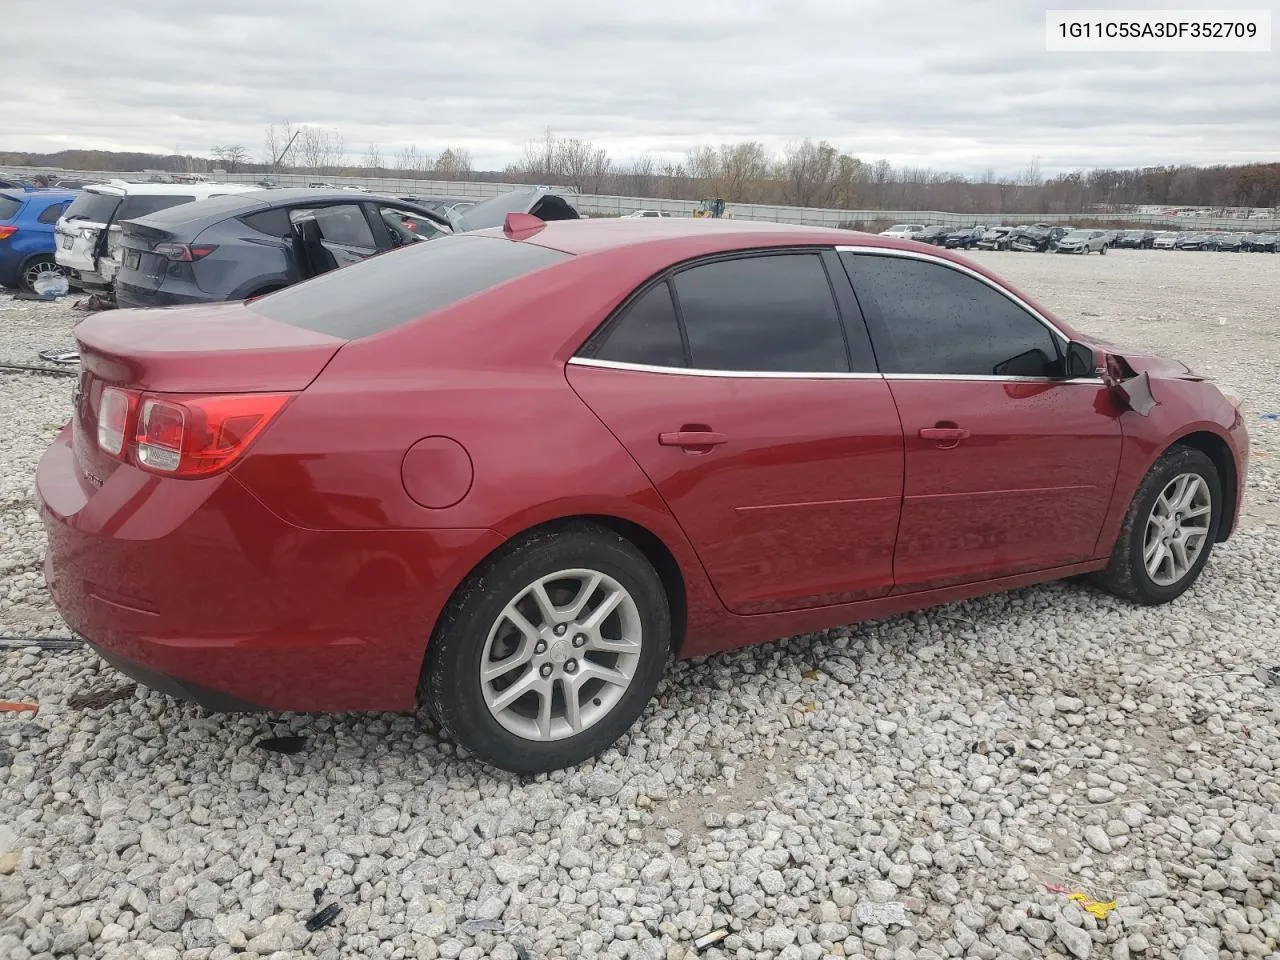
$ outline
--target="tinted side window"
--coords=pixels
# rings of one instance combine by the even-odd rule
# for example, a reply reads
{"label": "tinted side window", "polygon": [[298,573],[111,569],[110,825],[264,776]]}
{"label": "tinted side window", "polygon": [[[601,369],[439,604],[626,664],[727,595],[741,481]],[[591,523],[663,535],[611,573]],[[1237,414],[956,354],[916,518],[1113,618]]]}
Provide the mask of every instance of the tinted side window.
{"label": "tinted side window", "polygon": [[319,226],[322,238],[329,242],[372,249],[376,246],[372,231],[360,207],[355,204],[341,204],[303,210],[296,209],[289,212],[293,223],[306,216],[313,216]]}
{"label": "tinted side window", "polygon": [[272,237],[282,238],[290,236],[291,226],[287,210],[283,208],[275,208],[255,213],[242,217],[243,222],[255,230]]}
{"label": "tinted side window", "polygon": [[663,282],[654,286],[628,307],[624,313],[611,326],[592,355],[597,359],[659,366],[686,367],[685,353],[668,283]]}
{"label": "tinted side window", "polygon": [[41,212],[37,219],[39,223],[48,224],[55,224],[66,208],[67,203],[60,203],[51,205]]}
{"label": "tinted side window", "polygon": [[[1044,325],[1003,294],[971,276],[945,266],[908,258],[844,253],[842,257],[849,270],[860,305],[871,321],[882,371],[886,373],[1045,377],[1061,375],[1058,343]],[[879,341],[888,338],[886,350]]]}
{"label": "tinted side window", "polygon": [[745,257],[696,266],[676,274],[674,283],[694,368],[740,371],[809,372],[837,372],[850,370],[844,335],[829,283],[820,255],[807,253]]}
{"label": "tinted side window", "polygon": [[22,207],[22,201],[8,196],[0,196],[0,220],[6,220],[12,218]]}

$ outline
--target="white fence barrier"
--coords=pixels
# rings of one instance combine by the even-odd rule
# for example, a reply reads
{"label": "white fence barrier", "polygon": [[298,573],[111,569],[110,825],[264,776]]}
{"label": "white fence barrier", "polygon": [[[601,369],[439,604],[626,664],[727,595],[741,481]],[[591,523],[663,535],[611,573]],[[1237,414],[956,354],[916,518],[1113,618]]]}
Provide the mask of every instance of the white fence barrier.
{"label": "white fence barrier", "polygon": [[[877,210],[848,210],[729,202],[725,208],[738,219],[832,227],[879,222],[936,224],[963,227],[979,224],[1010,225],[1037,222],[1066,224],[1087,220],[1105,220],[1166,229],[1219,229],[1260,232],[1280,229],[1280,215],[1269,219],[1222,216],[1161,216],[1157,214],[1130,212],[1075,214],[997,213],[958,213],[941,211]],[[446,196],[460,198],[483,199],[531,185],[480,181],[445,181],[399,178],[336,177],[293,173],[271,174],[251,173],[210,176],[219,181],[254,183],[269,178],[278,187],[306,186],[317,181],[338,186],[359,186],[374,192],[392,195]],[[580,212],[593,215],[619,216],[641,209],[653,209],[688,217],[699,204],[686,200],[579,194],[569,188],[557,188],[566,192]],[[92,171],[57,171],[60,178],[104,180],[116,178],[146,181],[148,174]],[[0,167],[0,175],[25,176],[49,172],[45,167]]]}

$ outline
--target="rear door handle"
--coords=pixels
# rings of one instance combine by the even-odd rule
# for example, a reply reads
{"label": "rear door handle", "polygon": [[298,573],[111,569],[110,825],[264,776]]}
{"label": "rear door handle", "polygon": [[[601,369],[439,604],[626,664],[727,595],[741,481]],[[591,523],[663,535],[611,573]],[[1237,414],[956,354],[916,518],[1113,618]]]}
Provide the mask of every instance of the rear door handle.
{"label": "rear door handle", "polygon": [[705,448],[728,443],[728,438],[726,434],[710,431],[686,431],[665,432],[659,434],[658,441],[660,445],[681,447],[686,449],[695,448]]}
{"label": "rear door handle", "polygon": [[936,427],[920,428],[919,435],[922,439],[933,441],[937,449],[944,450],[954,449],[960,442],[969,438],[970,434],[968,430],[954,426],[934,426]]}

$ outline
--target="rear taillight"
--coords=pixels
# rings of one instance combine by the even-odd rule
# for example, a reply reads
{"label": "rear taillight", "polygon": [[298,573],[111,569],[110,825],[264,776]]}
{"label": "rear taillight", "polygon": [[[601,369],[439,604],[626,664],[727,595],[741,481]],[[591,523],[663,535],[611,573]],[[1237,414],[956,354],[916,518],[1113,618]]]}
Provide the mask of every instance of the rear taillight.
{"label": "rear taillight", "polygon": [[[106,387],[99,408],[99,446],[107,453],[151,471],[186,478],[207,477],[229,467],[246,449],[256,436],[278,415],[293,394],[255,394],[186,396],[147,394]],[[127,450],[124,440],[136,410],[132,447]]]}
{"label": "rear taillight", "polygon": [[216,245],[191,245],[180,243],[163,242],[165,243],[157,243],[153,249],[155,253],[173,262],[189,262],[198,261],[216,250]]}
{"label": "rear taillight", "polygon": [[17,226],[9,225],[0,225],[0,240],[8,239],[18,232],[19,228]]}

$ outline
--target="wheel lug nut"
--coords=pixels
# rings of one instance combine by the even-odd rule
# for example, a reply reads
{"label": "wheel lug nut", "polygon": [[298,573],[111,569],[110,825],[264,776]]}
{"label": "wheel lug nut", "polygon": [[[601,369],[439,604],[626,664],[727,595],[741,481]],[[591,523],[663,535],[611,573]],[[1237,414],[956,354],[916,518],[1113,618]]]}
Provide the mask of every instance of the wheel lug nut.
{"label": "wheel lug nut", "polygon": [[565,672],[571,674],[576,672],[577,668],[577,662],[573,659],[569,659],[564,665]]}
{"label": "wheel lug nut", "polygon": [[574,647],[583,647],[587,641],[587,637],[583,634],[576,634],[573,640]]}
{"label": "wheel lug nut", "polygon": [[566,626],[562,624],[558,625],[554,628],[554,632],[556,636],[563,636],[566,632]]}
{"label": "wheel lug nut", "polygon": [[548,663],[543,665],[540,669],[540,673],[543,678],[550,677],[553,671],[552,665]]}
{"label": "wheel lug nut", "polygon": [[544,653],[547,648],[546,642],[540,641],[535,645],[535,653],[540,654]]}

